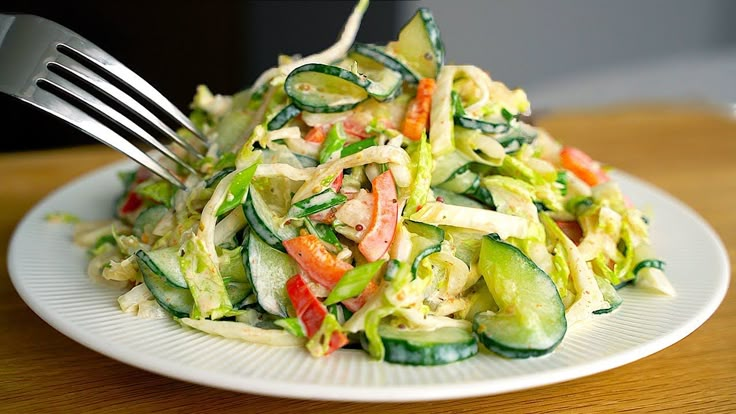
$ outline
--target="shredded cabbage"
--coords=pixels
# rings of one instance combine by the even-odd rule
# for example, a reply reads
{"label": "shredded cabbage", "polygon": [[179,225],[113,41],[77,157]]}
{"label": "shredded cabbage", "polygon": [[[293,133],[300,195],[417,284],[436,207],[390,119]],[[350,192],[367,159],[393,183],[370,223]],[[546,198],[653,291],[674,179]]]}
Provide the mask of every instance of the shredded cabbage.
{"label": "shredded cabbage", "polygon": [[226,338],[243,340],[249,342],[277,346],[300,346],[304,344],[303,338],[296,337],[283,330],[266,329],[257,327],[243,323],[230,321],[217,321],[202,319],[182,318],[178,320],[182,325],[196,329],[206,333],[221,336]]}
{"label": "shredded cabbage", "polygon": [[523,239],[530,237],[537,237],[537,232],[530,221],[520,217],[489,210],[482,210],[436,202],[428,202],[418,211],[410,216],[411,220],[436,225],[443,225],[457,227],[489,233],[497,233],[503,240],[511,237]]}

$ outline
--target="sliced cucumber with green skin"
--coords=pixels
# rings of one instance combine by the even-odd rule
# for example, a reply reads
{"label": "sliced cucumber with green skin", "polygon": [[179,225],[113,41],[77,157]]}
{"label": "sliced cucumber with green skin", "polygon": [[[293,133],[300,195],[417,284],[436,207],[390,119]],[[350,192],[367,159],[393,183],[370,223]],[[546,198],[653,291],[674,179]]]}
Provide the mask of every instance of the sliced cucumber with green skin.
{"label": "sliced cucumber with green skin", "polygon": [[471,117],[466,112],[459,94],[454,89],[451,93],[451,99],[453,110],[454,123],[466,129],[479,130],[485,133],[496,134],[500,134],[508,132],[511,127],[511,122],[516,118],[504,108],[501,111],[504,118],[504,122],[493,122],[486,120]]}
{"label": "sliced cucumber with green skin", "polygon": [[287,254],[274,249],[266,243],[257,235],[252,232],[244,240],[243,259],[251,284],[256,294],[259,305],[268,313],[283,317],[288,317],[288,309],[289,299],[285,289],[286,281],[300,271],[296,262]]}
{"label": "sliced cucumber with green skin", "polygon": [[234,309],[239,309],[245,305],[246,300],[253,290],[250,283],[238,282],[231,282],[226,285],[226,290],[231,303]]}
{"label": "sliced cucumber with green skin", "polygon": [[357,71],[362,75],[367,77],[368,82],[365,87],[369,95],[380,102],[395,98],[401,91],[403,80],[401,73],[391,69],[374,60],[358,54],[351,54],[340,66],[349,68],[354,62],[357,63]]}
{"label": "sliced cucumber with green skin", "polygon": [[411,239],[412,241],[412,252],[411,257],[413,258],[411,268],[412,275],[415,275],[421,261],[428,256],[441,250],[441,244],[444,239],[445,233],[440,227],[425,223],[418,222],[407,219],[404,223],[408,231],[414,235]]}
{"label": "sliced cucumber with green skin", "polygon": [[287,214],[287,217],[294,218],[303,218],[339,205],[347,201],[347,197],[345,195],[335,192],[332,188],[327,188],[321,192],[298,202],[292,205]]}
{"label": "sliced cucumber with green skin", "polygon": [[521,128],[513,128],[503,135],[495,138],[504,148],[506,153],[510,154],[514,153],[520,149],[522,145],[533,143],[537,136],[536,134]]}
{"label": "sliced cucumber with green skin", "polygon": [[473,187],[471,192],[463,193],[473,197],[487,206],[492,209],[496,208],[494,200],[489,190],[485,187],[480,184],[480,179],[478,176],[477,184]]}
{"label": "sliced cucumber with green skin", "polygon": [[398,41],[391,43],[389,49],[414,72],[423,78],[436,78],[444,62],[445,52],[438,27],[431,12],[425,8],[420,8],[414,16],[400,31]]}
{"label": "sliced cucumber with green skin", "polygon": [[617,284],[613,285],[616,290],[620,289],[628,285],[637,283],[639,272],[645,269],[650,268],[657,269],[664,272],[665,266],[665,262],[661,260],[655,259],[647,259],[639,262],[635,265],[631,273],[627,274],[626,277],[619,281]]}
{"label": "sliced cucumber with green skin", "polygon": [[251,185],[245,202],[242,206],[244,215],[252,230],[264,241],[272,247],[286,253],[282,243],[283,240],[287,240],[297,236],[297,231],[292,227],[288,225],[281,226],[276,222],[278,218],[273,215],[271,210],[255,188]]}
{"label": "sliced cucumber with green skin", "polygon": [[176,287],[169,283],[166,278],[159,275],[156,270],[158,270],[145,252],[140,249],[136,254],[137,262],[143,278],[144,282],[158,303],[168,312],[177,317],[188,317],[190,314],[194,305],[194,300],[189,290],[184,288]]}
{"label": "sliced cucumber with green skin", "polygon": [[441,197],[443,202],[448,204],[466,207],[481,209],[487,209],[487,206],[471,198],[464,195],[458,194],[439,187],[431,187],[435,197],[437,197],[440,202],[439,197]]}
{"label": "sliced cucumber with green skin", "polygon": [[440,188],[460,194],[472,193],[475,189],[476,183],[477,181],[479,186],[478,174],[477,174],[469,169],[469,165],[459,169],[446,181],[439,185]]}
{"label": "sliced cucumber with green skin", "polygon": [[659,270],[664,271],[665,266],[665,262],[661,260],[657,259],[647,259],[639,262],[634,268],[632,272],[634,275],[638,275],[639,271],[646,268],[654,268]]}
{"label": "sliced cucumber with green skin", "polygon": [[168,211],[168,207],[161,205],[154,205],[142,211],[138,216],[135,221],[132,231],[134,235],[140,238],[144,233],[149,232],[155,227]]}
{"label": "sliced cucumber with green skin", "polygon": [[618,308],[622,304],[623,300],[618,293],[613,285],[606,279],[596,275],[596,281],[605,301],[609,303],[610,306],[607,308],[599,309],[592,312],[595,314],[602,314],[609,313]]}
{"label": "sliced cucumber with green skin", "polygon": [[267,124],[267,129],[270,131],[277,130],[283,128],[290,120],[294,118],[302,112],[294,103],[288,105],[278,112]]}
{"label": "sliced cucumber with green skin", "polygon": [[495,205],[491,194],[488,189],[481,185],[480,176],[471,170],[469,164],[457,170],[447,181],[438,186],[438,188],[450,191],[459,194],[467,195],[472,197],[494,210]]}
{"label": "sliced cucumber with green skin", "polygon": [[486,348],[500,355],[511,358],[523,358],[539,356],[550,352],[562,341],[567,329],[565,308],[554,283],[546,273],[516,247],[503,241],[496,235],[483,236],[480,249],[479,270],[500,310],[496,313],[483,312],[476,315],[473,320],[473,330]]}
{"label": "sliced cucumber with green skin", "polygon": [[140,259],[145,261],[149,269],[158,275],[165,278],[167,282],[176,287],[188,289],[188,284],[182,272],[179,259],[178,249],[173,247],[149,251],[143,254],[146,256]]}
{"label": "sliced cucumber with green skin", "polygon": [[[388,362],[407,365],[420,365],[424,366],[441,365],[463,360],[471,357],[478,353],[478,344],[474,335],[467,330],[457,327],[444,327],[429,331],[399,329],[389,325],[381,325],[378,332],[385,349],[384,360]],[[366,341],[362,339],[362,343],[365,349]]]}
{"label": "sliced cucumber with green skin", "polygon": [[369,44],[355,43],[351,50],[351,54],[358,54],[364,56],[384,65],[385,67],[401,74],[403,80],[411,84],[417,84],[420,78],[407,66],[392,56],[386,53],[385,49],[380,46]]}
{"label": "sliced cucumber with green skin", "polygon": [[319,165],[319,161],[313,158],[309,157],[299,154],[294,153],[295,156],[302,166],[302,167],[306,168],[315,167]]}
{"label": "sliced cucumber with green skin", "polygon": [[435,164],[432,173],[432,178],[431,185],[436,186],[446,182],[453,178],[456,175],[465,171],[470,167],[471,161],[466,158],[463,154],[458,151],[454,151],[440,157],[435,160]]}
{"label": "sliced cucumber with green skin", "polygon": [[316,113],[327,113],[342,112],[352,109],[368,98],[367,88],[369,84],[366,78],[339,67],[315,63],[301,66],[293,70],[286,79],[284,86],[286,93],[297,107],[303,110]]}
{"label": "sliced cucumber with green skin", "polygon": [[454,119],[456,124],[464,128],[479,130],[485,133],[494,134],[500,134],[509,131],[510,125],[505,122],[496,123],[469,117],[466,115],[455,115]]}

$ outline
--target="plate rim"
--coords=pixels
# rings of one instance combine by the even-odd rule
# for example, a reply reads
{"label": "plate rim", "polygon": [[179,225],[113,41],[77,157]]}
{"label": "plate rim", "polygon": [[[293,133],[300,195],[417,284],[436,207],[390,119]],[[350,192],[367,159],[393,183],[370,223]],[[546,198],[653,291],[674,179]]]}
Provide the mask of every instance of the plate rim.
{"label": "plate rim", "polygon": [[[727,250],[720,237],[712,226],[692,208],[664,190],[644,180],[620,170],[614,170],[613,175],[617,182],[623,180],[645,188],[678,209],[696,223],[716,246],[719,262],[715,265],[722,273],[709,301],[681,326],[654,340],[583,365],[574,364],[570,366],[546,371],[544,376],[533,374],[518,375],[500,384],[496,379],[456,383],[457,387],[449,387],[445,384],[415,384],[368,387],[364,386],[297,383],[298,387],[284,381],[261,378],[249,382],[239,375],[231,373],[219,373],[184,365],[180,366],[153,355],[129,352],[123,347],[112,347],[102,339],[96,339],[92,333],[82,331],[70,321],[53,314],[34,298],[28,286],[23,283],[17,257],[22,231],[32,225],[31,220],[39,215],[54,198],[107,174],[136,166],[131,161],[123,160],[93,170],[73,179],[54,190],[37,202],[24,215],[13,230],[7,253],[7,265],[11,283],[28,307],[43,320],[61,334],[98,353],[126,364],[165,377],[231,391],[276,397],[315,400],[377,402],[413,402],[463,398],[494,395],[534,388],[585,377],[619,367],[647,357],[668,347],[688,336],[709,319],[723,302],[730,283],[730,263]],[[243,386],[245,382],[249,383],[247,389]]]}

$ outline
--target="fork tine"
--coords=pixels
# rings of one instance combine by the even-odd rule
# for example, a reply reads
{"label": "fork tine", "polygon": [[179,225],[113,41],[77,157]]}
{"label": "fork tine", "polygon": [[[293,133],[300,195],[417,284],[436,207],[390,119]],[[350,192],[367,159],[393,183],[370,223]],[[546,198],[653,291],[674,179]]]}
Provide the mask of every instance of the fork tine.
{"label": "fork tine", "polygon": [[81,89],[69,81],[54,73],[50,72],[45,77],[38,80],[47,83],[83,102],[94,110],[110,119],[151,145],[166,156],[188,170],[193,174],[198,174],[195,170],[165,146],[132,121],[92,95]]}
{"label": "fork tine", "polygon": [[74,55],[75,53],[90,63],[112,75],[132,89],[136,91],[157,107],[179,122],[183,126],[191,132],[203,142],[207,142],[190,120],[172,103],[141,77],[129,69],[117,60],[90,42],[80,37],[72,37],[67,42],[60,44],[57,48],[60,52],[69,55],[70,50]]}
{"label": "fork tine", "polygon": [[44,111],[61,119],[114,149],[119,151],[162,178],[181,189],[186,189],[185,184],[175,176],[166,168],[157,161],[135,146],[118,134],[84,112],[52,93],[40,88],[36,88],[31,97],[18,97],[22,100]]}
{"label": "fork tine", "polygon": [[130,96],[101,77],[75,61],[71,58],[64,55],[58,55],[55,61],[49,63],[49,66],[60,68],[73,75],[80,80],[94,87],[141,117],[190,153],[199,159],[204,158],[199,152],[147,109]]}

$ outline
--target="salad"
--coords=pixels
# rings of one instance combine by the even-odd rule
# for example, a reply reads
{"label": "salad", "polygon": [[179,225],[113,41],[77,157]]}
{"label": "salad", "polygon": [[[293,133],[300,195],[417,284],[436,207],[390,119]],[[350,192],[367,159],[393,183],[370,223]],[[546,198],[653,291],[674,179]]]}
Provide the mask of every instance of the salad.
{"label": "salad", "polygon": [[143,169],[121,174],[124,186],[113,221],[78,223],[74,241],[90,250],[89,276],[126,289],[118,301],[122,311],[146,318],[173,318],[184,326],[217,335],[277,346],[303,346],[317,358],[344,347],[363,348],[373,358],[393,363],[417,365],[445,364],[472,357],[483,347],[506,358],[536,357],[551,352],[576,324],[601,318],[623,304],[617,290],[625,286],[667,295],[675,295],[648,240],[648,218],[627,199],[606,168],[576,148],[566,146],[524,120],[531,107],[524,90],[508,88],[477,66],[445,64],[441,35],[431,11],[420,8],[398,34],[398,39],[381,46],[353,42],[368,1],[359,1],[335,45],[308,57],[280,56],[278,66],[264,72],[250,88],[231,96],[216,95],[199,85],[192,104],[191,119],[208,140],[205,144],[183,129],[180,134],[207,155],[196,160],[179,147],[171,148],[190,160],[196,172],[177,170],[185,188],[178,188]]}

